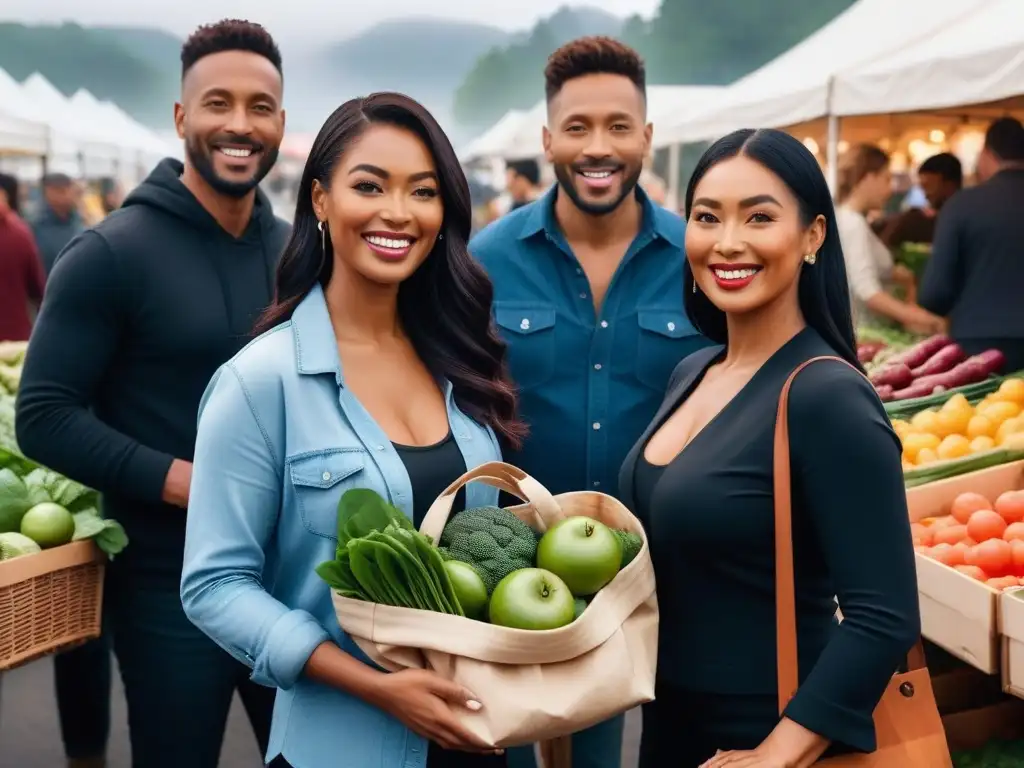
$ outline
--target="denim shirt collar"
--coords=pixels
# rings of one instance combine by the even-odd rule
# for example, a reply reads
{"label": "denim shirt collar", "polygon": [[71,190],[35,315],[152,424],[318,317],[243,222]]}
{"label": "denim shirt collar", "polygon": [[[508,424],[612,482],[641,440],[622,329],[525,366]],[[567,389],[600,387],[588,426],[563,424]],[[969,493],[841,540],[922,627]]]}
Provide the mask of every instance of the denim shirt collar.
{"label": "denim shirt collar", "polygon": [[[339,386],[345,388],[342,365],[322,286],[318,282],[295,309],[291,321],[295,342],[296,366],[300,375],[309,375],[334,373]],[[446,379],[442,379],[442,386],[446,401],[450,408],[452,397],[452,384]]]}
{"label": "denim shirt collar", "polygon": [[[635,188],[635,195],[642,208],[642,222],[638,238],[660,238],[678,248],[683,248],[683,241],[678,232],[678,225],[671,213],[654,203],[638,184]],[[555,182],[549,190],[532,205],[524,220],[519,238],[526,239],[541,233],[556,238],[562,238],[561,229],[555,217],[555,204],[559,191],[559,184]]]}

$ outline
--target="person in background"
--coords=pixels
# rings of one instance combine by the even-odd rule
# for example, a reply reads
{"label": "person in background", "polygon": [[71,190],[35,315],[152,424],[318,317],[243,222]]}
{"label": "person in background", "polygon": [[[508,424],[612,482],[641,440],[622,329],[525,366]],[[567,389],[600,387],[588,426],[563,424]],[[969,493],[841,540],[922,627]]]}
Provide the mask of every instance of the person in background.
{"label": "person in background", "polygon": [[[646,118],[646,77],[644,64],[636,52],[610,37],[587,37],[569,43],[551,55],[546,70],[547,125],[542,133],[546,159],[553,165],[557,184],[540,199],[498,220],[471,241],[471,252],[485,266],[495,286],[494,319],[509,347],[511,375],[519,391],[521,412],[531,431],[521,449],[506,451],[506,459],[538,479],[554,494],[585,489],[617,495],[617,471],[625,455],[655,413],[672,370],[680,360],[708,343],[695,331],[684,310],[682,279],[684,226],[680,217],[653,203],[637,184],[654,130]],[[618,717],[573,736],[574,768],[620,768],[623,718]],[[533,765],[531,750],[510,750],[510,766]]]}
{"label": "person in background", "polygon": [[18,179],[6,174],[0,174],[0,341],[25,341],[30,337],[33,317],[42,300],[45,278],[32,233],[28,226],[20,216],[20,195]]}
{"label": "person in background", "polygon": [[[873,231],[867,217],[870,212],[880,210],[892,190],[888,155],[876,146],[860,145],[853,148],[844,156],[839,171],[838,205],[836,209],[836,220],[842,242],[852,299],[855,326],[881,320],[897,323],[913,333],[928,334],[942,332],[945,321],[915,304],[915,280],[913,272],[904,266],[895,264],[892,253]],[[896,298],[891,291],[897,286],[903,287],[907,299]]]}
{"label": "person in background", "polygon": [[[468,469],[499,458],[498,434],[517,443],[525,430],[516,417],[514,392],[504,364],[505,349],[489,321],[492,290],[485,274],[467,251],[470,217],[469,191],[453,148],[435,119],[420,105],[402,94],[379,93],[343,103],[325,122],[311,148],[302,177],[293,230],[278,271],[275,303],[258,322],[256,339],[217,372],[202,402],[181,592],[189,618],[252,670],[254,678],[279,689],[270,751],[298,768],[502,768],[506,760],[460,724],[459,712],[486,701],[432,671],[410,669],[389,674],[372,665],[338,623],[329,588],[311,566],[335,558],[338,502],[349,488],[369,489],[389,500],[418,527],[436,498]],[[475,482],[455,496],[455,510],[495,504],[497,490]]]}
{"label": "person in background", "polygon": [[949,317],[950,334],[969,355],[991,348],[1000,349],[1006,356],[1006,372],[1024,369],[1024,308],[1020,288],[1024,283],[1024,261],[1021,250],[1024,243],[1024,127],[1014,118],[996,120],[987,130],[984,147],[978,162],[978,176],[986,180],[980,185],[962,190],[946,203],[938,219],[932,251],[921,282],[918,301],[933,313]]}
{"label": "person in background", "polygon": [[124,191],[122,185],[116,178],[109,177],[100,178],[99,187],[100,201],[103,209],[104,215],[108,215],[121,207],[124,199]]}
{"label": "person in background", "polygon": [[518,209],[536,200],[543,192],[541,185],[541,171],[538,162],[534,159],[519,160],[509,161],[506,166],[506,180],[507,190],[511,198],[510,212]]}
{"label": "person in background", "polygon": [[85,229],[85,224],[78,209],[80,197],[80,191],[77,183],[64,173],[52,173],[43,177],[42,182],[43,201],[39,211],[30,221],[45,271],[49,275],[59,254],[71,240]]}
{"label": "person in background", "polygon": [[950,153],[940,153],[926,159],[918,169],[918,182],[928,202],[928,209],[912,207],[891,218],[879,238],[891,249],[898,248],[905,243],[933,243],[937,215],[948,200],[961,189],[963,181],[962,165],[957,157]]}
{"label": "person in background", "polygon": [[273,274],[289,230],[256,187],[275,164],[284,129],[281,58],[273,38],[258,24],[227,19],[198,29],[182,46],[181,101],[173,108],[177,130],[185,145],[185,164],[166,158],[126,200],[124,206],[68,245],[54,268],[26,360],[17,404],[16,437],[27,456],[102,493],[105,513],[123,523],[131,543],[107,568],[104,602],[106,625],[122,676],[128,708],[133,764],[136,768],[216,768],[226,720],[234,692],[240,693],[262,751],[267,749],[274,691],[249,679],[249,671],[190,623],[180,603],[180,581],[198,410],[201,396],[217,368],[246,344],[256,318],[273,300]]}
{"label": "person in background", "polygon": [[[814,765],[824,755],[873,752],[877,744],[872,712],[920,633],[918,592],[899,441],[857,357],[845,269],[829,191],[818,162],[799,140],[778,130],[737,130],[713,144],[699,161],[686,189],[686,306],[697,327],[720,346],[694,354],[677,367],[658,413],[621,466],[622,499],[644,522],[656,575],[660,611],[656,699],[644,708],[640,768],[777,768]],[[794,602],[799,685],[780,718],[774,508],[774,432],[780,395],[790,375],[806,362],[821,356],[840,358],[815,363],[795,377],[788,407],[795,598]],[[836,623],[836,599],[845,618]]]}

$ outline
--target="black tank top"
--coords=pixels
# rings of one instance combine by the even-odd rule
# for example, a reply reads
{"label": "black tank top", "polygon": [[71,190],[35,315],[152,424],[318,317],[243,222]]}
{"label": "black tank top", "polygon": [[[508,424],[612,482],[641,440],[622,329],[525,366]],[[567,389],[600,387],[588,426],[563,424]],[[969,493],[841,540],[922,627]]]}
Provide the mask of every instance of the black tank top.
{"label": "black tank top", "polygon": [[[451,432],[441,442],[428,446],[409,446],[392,443],[406,468],[410,479],[413,495],[413,519],[415,526],[419,528],[428,510],[435,500],[449,485],[466,471],[465,460]],[[461,488],[457,495],[452,506],[452,514],[465,509],[465,488]]]}

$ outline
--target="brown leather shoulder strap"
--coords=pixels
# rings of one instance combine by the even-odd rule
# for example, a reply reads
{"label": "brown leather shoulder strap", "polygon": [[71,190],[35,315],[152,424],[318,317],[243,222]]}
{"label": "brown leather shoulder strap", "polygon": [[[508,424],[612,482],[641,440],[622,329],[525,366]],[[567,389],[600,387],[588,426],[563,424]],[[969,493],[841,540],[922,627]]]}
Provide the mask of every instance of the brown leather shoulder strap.
{"label": "brown leather shoulder strap", "polygon": [[[820,356],[804,362],[792,372],[783,387],[779,399],[774,437],[773,460],[776,572],[776,622],[779,714],[781,714],[799,686],[792,525],[790,446],[788,428],[788,414],[789,394],[796,376],[809,365],[819,361],[830,360],[849,365],[848,361],[832,356]],[[908,656],[908,669],[919,669],[925,666],[923,647],[919,640]]]}

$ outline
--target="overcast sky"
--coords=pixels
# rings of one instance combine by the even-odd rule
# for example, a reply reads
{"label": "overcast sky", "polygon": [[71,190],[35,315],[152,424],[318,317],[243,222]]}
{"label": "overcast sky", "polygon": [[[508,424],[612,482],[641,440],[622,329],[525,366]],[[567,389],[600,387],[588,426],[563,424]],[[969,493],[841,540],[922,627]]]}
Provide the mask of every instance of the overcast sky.
{"label": "overcast sky", "polygon": [[[378,21],[410,15],[455,18],[489,23],[510,30],[529,28],[539,17],[549,15],[561,4],[558,0],[366,0],[251,0],[242,3],[236,0],[0,0],[0,21],[53,22],[73,20],[83,24],[109,24],[159,26],[184,36],[198,24],[230,16],[260,21],[279,37],[346,37]],[[638,12],[648,17],[659,5],[659,0],[570,0],[569,5],[590,5],[623,16]]]}

